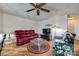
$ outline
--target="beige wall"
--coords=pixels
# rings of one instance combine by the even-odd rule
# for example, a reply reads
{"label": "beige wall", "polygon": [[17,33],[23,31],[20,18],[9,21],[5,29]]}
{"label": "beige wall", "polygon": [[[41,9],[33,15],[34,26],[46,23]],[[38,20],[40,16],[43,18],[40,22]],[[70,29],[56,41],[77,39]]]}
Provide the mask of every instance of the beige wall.
{"label": "beige wall", "polygon": [[72,33],[75,33],[75,19],[68,19],[68,31]]}
{"label": "beige wall", "polygon": [[68,31],[69,31],[76,34],[76,39],[78,39],[79,41],[79,16],[73,16],[73,19],[68,19]]}

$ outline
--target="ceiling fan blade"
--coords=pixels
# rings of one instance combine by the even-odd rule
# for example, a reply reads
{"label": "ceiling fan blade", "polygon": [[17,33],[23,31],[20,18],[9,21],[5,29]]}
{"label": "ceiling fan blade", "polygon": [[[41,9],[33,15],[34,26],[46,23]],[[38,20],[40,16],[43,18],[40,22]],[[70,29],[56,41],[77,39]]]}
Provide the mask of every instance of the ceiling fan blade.
{"label": "ceiling fan blade", "polygon": [[29,12],[35,10],[35,7],[34,9],[30,9],[25,12]]}
{"label": "ceiling fan blade", "polygon": [[41,3],[37,6],[42,7],[48,3]]}
{"label": "ceiling fan blade", "polygon": [[28,3],[34,7],[35,7],[37,6],[33,3]]}
{"label": "ceiling fan blade", "polygon": [[46,12],[50,12],[50,10],[42,8],[39,9]]}
{"label": "ceiling fan blade", "polygon": [[40,15],[40,12],[38,8],[37,13],[37,15]]}

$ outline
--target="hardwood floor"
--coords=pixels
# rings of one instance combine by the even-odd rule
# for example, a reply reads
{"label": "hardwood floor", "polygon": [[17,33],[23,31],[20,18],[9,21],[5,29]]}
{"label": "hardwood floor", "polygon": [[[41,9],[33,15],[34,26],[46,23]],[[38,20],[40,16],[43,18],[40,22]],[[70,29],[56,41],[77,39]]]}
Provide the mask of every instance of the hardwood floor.
{"label": "hardwood floor", "polygon": [[78,57],[79,55],[79,40],[75,40],[74,43],[74,52]]}
{"label": "hardwood floor", "polygon": [[4,45],[1,55],[4,56],[50,56],[52,51],[52,41],[47,41],[47,42],[50,46],[49,52],[48,50],[47,52],[40,54],[36,54],[31,52],[27,50],[27,44],[20,46],[16,46],[16,44],[14,43],[6,45]]}
{"label": "hardwood floor", "polygon": [[[47,41],[47,42],[50,46],[50,48],[48,52],[41,54],[36,54],[28,51],[27,48],[27,44],[20,46],[16,46],[16,44],[15,43],[4,45],[1,55],[4,56],[52,56],[53,51],[52,53],[53,49],[52,48],[52,41]],[[75,40],[74,43],[74,51],[75,55],[77,55],[78,57],[79,53],[79,40]]]}

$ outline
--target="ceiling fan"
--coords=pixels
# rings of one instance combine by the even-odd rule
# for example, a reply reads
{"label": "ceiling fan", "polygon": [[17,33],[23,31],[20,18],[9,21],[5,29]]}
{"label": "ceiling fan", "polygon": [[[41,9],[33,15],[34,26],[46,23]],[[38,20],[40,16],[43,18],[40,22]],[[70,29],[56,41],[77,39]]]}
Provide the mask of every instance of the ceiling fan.
{"label": "ceiling fan", "polygon": [[40,10],[45,12],[49,12],[51,11],[42,7],[47,4],[45,3],[39,3],[33,4],[35,3],[28,3],[34,7],[34,8],[28,10],[25,12],[29,12],[35,10],[36,10],[38,16],[39,14],[40,16]]}

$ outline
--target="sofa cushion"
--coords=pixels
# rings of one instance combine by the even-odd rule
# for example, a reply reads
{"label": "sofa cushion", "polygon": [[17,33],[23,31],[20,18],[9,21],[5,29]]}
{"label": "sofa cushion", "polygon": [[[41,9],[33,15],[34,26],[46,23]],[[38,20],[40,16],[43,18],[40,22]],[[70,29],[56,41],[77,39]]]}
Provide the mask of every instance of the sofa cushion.
{"label": "sofa cushion", "polygon": [[25,30],[25,33],[34,33],[34,30]]}
{"label": "sofa cushion", "polygon": [[33,31],[35,30],[16,30],[15,33],[17,41],[17,44],[24,44],[30,42],[30,40],[37,38],[39,36]]}

